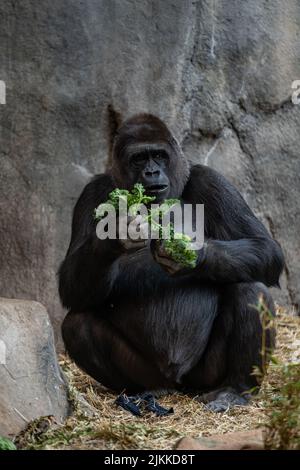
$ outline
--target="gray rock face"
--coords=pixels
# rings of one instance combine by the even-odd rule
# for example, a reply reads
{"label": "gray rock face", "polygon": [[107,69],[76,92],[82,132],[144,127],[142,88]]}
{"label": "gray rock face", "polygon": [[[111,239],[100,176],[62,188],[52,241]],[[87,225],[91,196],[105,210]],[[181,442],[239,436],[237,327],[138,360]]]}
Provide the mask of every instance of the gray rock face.
{"label": "gray rock face", "polygon": [[24,428],[29,421],[41,416],[54,415],[58,421],[62,421],[68,413],[68,406],[66,387],[57,362],[54,346],[53,331],[45,308],[40,303],[18,300],[11,300],[0,298],[0,435],[9,436],[15,435]]}
{"label": "gray rock face", "polygon": [[0,105],[0,251],[2,258],[0,265],[0,295],[37,299],[47,306],[57,337],[63,313],[57,295],[56,272],[68,246],[72,207],[90,175],[103,170],[111,144],[111,133],[117,114],[124,118],[141,111],[152,112],[164,119],[182,143],[184,150],[191,161],[204,162],[222,172],[237,185],[258,216],[263,220],[283,247],[287,262],[282,291],[275,291],[279,301],[299,304],[300,258],[299,236],[300,162],[299,154],[300,106],[291,104],[292,82],[300,77],[300,5],[298,0],[281,1],[251,0],[246,2],[218,0],[146,1],[120,0],[79,2],[72,0],[28,0],[24,2],[0,2],[0,80],[5,80],[7,89],[6,105]]}

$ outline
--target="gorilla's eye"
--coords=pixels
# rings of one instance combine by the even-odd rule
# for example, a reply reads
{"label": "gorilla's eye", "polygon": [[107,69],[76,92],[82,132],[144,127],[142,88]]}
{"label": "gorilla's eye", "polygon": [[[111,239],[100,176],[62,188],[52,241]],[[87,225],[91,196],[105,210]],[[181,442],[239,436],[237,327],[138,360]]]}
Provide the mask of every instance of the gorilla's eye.
{"label": "gorilla's eye", "polygon": [[141,166],[145,164],[147,160],[147,155],[144,153],[138,153],[131,156],[130,163],[134,166],[136,167]]}
{"label": "gorilla's eye", "polygon": [[168,156],[167,152],[163,151],[158,151],[153,154],[153,160],[159,163],[163,162],[163,163],[167,164],[169,160],[169,156]]}

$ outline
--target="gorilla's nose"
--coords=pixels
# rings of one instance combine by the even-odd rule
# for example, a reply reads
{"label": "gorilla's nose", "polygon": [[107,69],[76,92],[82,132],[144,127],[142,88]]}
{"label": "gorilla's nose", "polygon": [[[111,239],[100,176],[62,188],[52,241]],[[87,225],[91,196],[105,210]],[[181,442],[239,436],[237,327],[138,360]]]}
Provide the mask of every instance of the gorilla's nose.
{"label": "gorilla's nose", "polygon": [[151,170],[152,169],[148,169],[145,171],[145,175],[148,177],[158,177],[160,175],[160,171],[159,169],[155,169]]}
{"label": "gorilla's nose", "polygon": [[160,178],[160,170],[158,169],[148,169],[143,172],[143,178],[146,184],[148,183],[149,184],[157,183],[157,182]]}

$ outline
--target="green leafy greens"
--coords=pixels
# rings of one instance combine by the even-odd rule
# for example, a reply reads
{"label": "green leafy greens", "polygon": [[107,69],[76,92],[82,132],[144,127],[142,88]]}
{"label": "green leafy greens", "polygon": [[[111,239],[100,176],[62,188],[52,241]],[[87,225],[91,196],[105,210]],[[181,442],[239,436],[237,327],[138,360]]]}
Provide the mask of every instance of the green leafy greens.
{"label": "green leafy greens", "polygon": [[7,438],[0,436],[0,450],[16,450],[16,446],[15,445],[12,441]]}
{"label": "green leafy greens", "polygon": [[[164,209],[163,211],[161,206],[158,208],[150,209],[145,219],[158,233],[160,239],[164,239],[164,246],[166,251],[172,259],[184,267],[194,268],[196,266],[197,254],[191,247],[191,243],[192,239],[187,235],[180,233],[175,233],[173,224],[171,223],[163,227],[158,221],[160,217],[165,213],[174,205],[180,202],[178,199],[168,199],[163,202]],[[104,204],[112,206],[118,212],[120,200],[127,201],[128,208],[132,208],[134,205],[134,213],[137,213],[141,204],[146,205],[154,201],[157,198],[145,195],[145,190],[142,184],[138,183],[137,182],[131,192],[127,190],[117,188],[109,194],[108,199]],[[101,204],[95,209],[94,216],[95,220],[100,220],[104,216],[103,209],[104,206]],[[169,238],[165,237],[168,232]]]}

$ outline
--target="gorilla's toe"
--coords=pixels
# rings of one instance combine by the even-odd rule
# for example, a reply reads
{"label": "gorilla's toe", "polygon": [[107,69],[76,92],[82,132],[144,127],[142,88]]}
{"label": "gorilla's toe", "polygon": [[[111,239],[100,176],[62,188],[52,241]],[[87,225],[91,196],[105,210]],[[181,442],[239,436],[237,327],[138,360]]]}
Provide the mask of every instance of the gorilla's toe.
{"label": "gorilla's toe", "polygon": [[214,392],[209,393],[199,397],[199,401],[205,403],[206,408],[214,412],[222,412],[226,411],[231,408],[238,406],[246,406],[249,400],[249,396],[242,396],[237,392],[233,389],[229,388],[230,389],[224,389]]}

